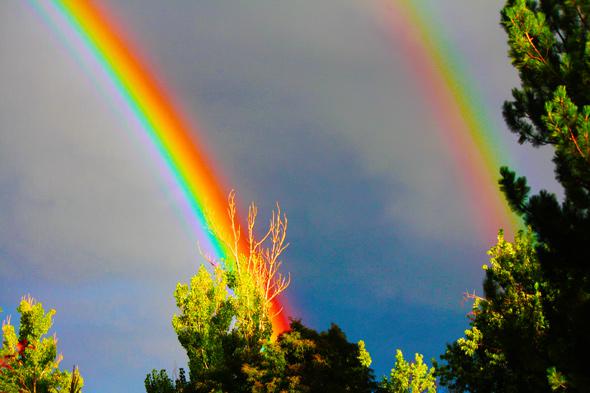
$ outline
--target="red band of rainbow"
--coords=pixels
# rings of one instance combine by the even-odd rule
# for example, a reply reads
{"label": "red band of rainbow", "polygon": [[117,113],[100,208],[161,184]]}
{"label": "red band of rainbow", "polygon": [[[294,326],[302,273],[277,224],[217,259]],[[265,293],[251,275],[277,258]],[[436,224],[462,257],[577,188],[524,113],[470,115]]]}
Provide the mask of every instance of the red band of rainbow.
{"label": "red band of rainbow", "polygon": [[483,239],[493,239],[499,228],[503,227],[508,235],[515,233],[521,225],[516,215],[512,214],[508,205],[498,186],[499,166],[510,164],[506,150],[501,144],[483,105],[478,104],[479,97],[470,90],[471,83],[466,74],[460,71],[453,48],[445,44],[433,26],[435,22],[419,11],[419,7],[428,7],[418,0],[377,0],[375,11],[390,37],[395,50],[403,53],[408,66],[408,71],[414,74],[414,80],[421,91],[427,106],[437,122],[441,141],[454,160],[456,169],[463,183],[471,204],[465,208],[476,222]]}
{"label": "red band of rainbow", "polygon": [[[199,130],[190,127],[174,107],[170,97],[156,80],[137,53],[124,39],[124,35],[105,11],[90,1],[55,0],[43,4],[45,13],[52,15],[58,13],[75,32],[106,74],[124,101],[167,165],[181,189],[188,204],[194,219],[198,222],[202,235],[217,260],[223,260],[230,255],[220,235],[232,234],[231,225],[227,211],[227,194],[223,189],[208,158],[195,138]],[[275,335],[289,329],[288,318],[279,299],[272,301],[271,313],[276,315],[272,320],[273,330]],[[205,216],[213,223],[215,228],[209,228]],[[244,251],[248,250],[246,244],[240,244]]]}

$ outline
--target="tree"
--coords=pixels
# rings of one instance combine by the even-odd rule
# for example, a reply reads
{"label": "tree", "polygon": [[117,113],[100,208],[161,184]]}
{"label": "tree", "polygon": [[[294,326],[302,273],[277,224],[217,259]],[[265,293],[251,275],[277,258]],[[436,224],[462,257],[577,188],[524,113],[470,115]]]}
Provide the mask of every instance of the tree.
{"label": "tree", "polygon": [[144,383],[146,388],[146,393],[176,393],[176,386],[167,374],[167,372],[163,369],[159,371],[152,370],[152,372],[146,376]]}
{"label": "tree", "polygon": [[[190,391],[205,392],[216,391],[233,392],[248,391],[248,377],[243,370],[245,364],[257,365],[265,360],[264,348],[268,348],[272,342],[272,303],[279,294],[286,289],[290,281],[289,276],[284,276],[278,271],[281,265],[280,256],[287,246],[285,242],[287,225],[287,220],[278,207],[272,214],[267,232],[260,239],[255,237],[256,205],[250,204],[245,246],[241,242],[242,231],[237,221],[237,210],[233,191],[228,198],[228,210],[232,231],[230,235],[218,233],[218,237],[224,239],[230,254],[222,262],[205,255],[213,270],[211,274],[202,264],[197,274],[191,280],[190,285],[178,284],[174,295],[181,314],[174,315],[172,323],[181,344],[186,350],[189,362]],[[146,379],[146,389],[153,389],[162,384],[168,386],[167,375],[154,371]],[[180,390],[177,383],[175,389]]]}
{"label": "tree", "polygon": [[194,393],[198,392],[265,393],[345,392],[368,393],[374,392],[435,393],[434,369],[430,369],[423,363],[422,356],[416,353],[415,363],[406,363],[400,351],[390,380],[385,379],[380,385],[375,382],[370,356],[362,340],[356,344],[348,341],[343,331],[334,323],[326,332],[318,332],[305,326],[298,320],[291,321],[290,329],[277,335],[273,335],[271,321],[273,314],[272,302],[289,284],[291,278],[280,273],[280,254],[288,247],[285,243],[287,220],[278,207],[271,217],[268,231],[259,240],[253,235],[257,212],[256,206],[252,204],[249,209],[245,247],[239,242],[243,232],[237,223],[235,197],[233,192],[229,195],[228,208],[232,232],[225,241],[229,252],[228,259],[221,261],[205,256],[213,271],[209,272],[203,264],[188,284],[178,284],[174,294],[180,313],[173,316],[172,324],[188,357],[189,381],[181,368],[179,378],[173,381],[164,370],[153,370],[144,380],[147,393]]}
{"label": "tree", "polygon": [[226,361],[224,354],[224,346],[230,333],[230,327],[234,314],[234,309],[227,286],[226,274],[221,268],[216,267],[213,278],[202,264],[198,274],[191,279],[190,287],[184,284],[178,284],[174,295],[178,307],[181,311],[181,315],[174,315],[172,323],[181,344],[186,349],[189,362],[189,373],[191,381],[209,380],[209,375],[219,373]]}
{"label": "tree", "polygon": [[190,381],[186,380],[181,369],[181,377],[174,383],[164,370],[154,370],[144,379],[147,393],[194,392],[271,393],[320,392],[348,392],[371,393],[376,387],[370,366],[371,359],[362,341],[357,344],[349,343],[339,326],[332,325],[328,331],[319,333],[305,326],[299,321],[292,321],[289,330],[275,337],[270,323],[273,316],[272,302],[288,285],[291,279],[278,271],[281,265],[279,257],[286,247],[287,220],[278,207],[271,217],[268,231],[259,239],[253,236],[257,210],[253,204],[249,209],[245,247],[239,243],[243,232],[237,223],[235,197],[232,191],[228,201],[228,212],[232,225],[232,232],[225,241],[230,253],[228,259],[221,261],[205,256],[212,269],[211,273],[202,265],[189,284],[178,284],[174,295],[180,313],[173,317],[172,323],[181,344],[187,352]]}
{"label": "tree", "polygon": [[550,299],[555,295],[548,283],[543,280],[532,233],[519,232],[516,237],[514,243],[507,242],[500,231],[497,244],[487,253],[491,256],[489,265],[482,266],[486,274],[484,282],[484,298],[469,294],[468,297],[473,300],[470,325],[464,337],[447,346],[447,352],[440,357],[445,363],[435,365],[441,384],[456,392],[550,392],[545,373],[550,366],[547,338],[548,325],[542,306],[545,299]]}
{"label": "tree", "polygon": [[147,393],[176,393],[191,392],[189,383],[186,377],[185,370],[180,367],[178,377],[173,381],[164,369],[158,371],[154,369],[151,373],[146,376],[144,383]]}
{"label": "tree", "polygon": [[423,355],[416,353],[414,362],[409,363],[404,359],[402,351],[398,349],[396,352],[396,362],[391,371],[389,380],[385,376],[379,385],[378,392],[387,393],[436,393],[435,368],[429,368],[423,361]]}
{"label": "tree", "polygon": [[504,104],[505,118],[512,131],[518,134],[521,143],[527,142],[535,145],[551,145],[554,149],[555,174],[564,191],[565,198],[560,204],[554,194],[544,191],[532,196],[525,179],[506,168],[502,169],[501,186],[514,211],[521,215],[534,232],[538,242],[536,247],[542,276],[555,295],[543,299],[542,306],[547,322],[547,356],[552,367],[547,371],[553,387],[574,392],[587,390],[590,382],[586,359],[590,349],[587,320],[590,310],[590,250],[585,246],[590,239],[590,57],[589,28],[590,2],[586,0],[548,0],[536,1],[510,0],[502,12],[502,22],[508,34],[511,58],[520,75],[521,89],[513,89],[513,100]]}
{"label": "tree", "polygon": [[9,317],[2,325],[3,341],[0,353],[0,391],[8,393],[42,393],[67,392],[76,393],[81,392],[83,385],[83,380],[77,368],[74,368],[72,373],[59,370],[59,364],[63,357],[57,354],[57,337],[45,337],[51,327],[55,309],[46,313],[42,305],[30,297],[23,297],[17,309],[20,315],[20,323],[18,335]]}
{"label": "tree", "polygon": [[529,143],[535,146],[548,145],[553,148],[556,178],[563,188],[565,198],[560,202],[554,194],[544,190],[532,196],[526,178],[505,167],[501,168],[500,187],[513,211],[522,217],[533,234],[518,237],[514,246],[501,240],[492,252],[492,267],[487,271],[484,286],[485,299],[475,298],[471,327],[464,337],[448,347],[442,358],[448,363],[440,368],[441,383],[457,390],[500,392],[587,391],[590,381],[586,357],[590,350],[587,320],[590,310],[590,250],[585,246],[590,239],[590,35],[590,0],[508,0],[501,13],[503,26],[508,34],[509,54],[520,75],[521,86],[512,90],[513,99],[505,103],[503,111],[507,125],[519,138],[520,143]]}
{"label": "tree", "polygon": [[370,356],[366,350],[362,341],[358,344],[348,342],[344,333],[337,325],[333,324],[328,331],[319,333],[312,329],[306,327],[298,320],[291,322],[290,330],[280,335],[277,340],[268,346],[263,353],[263,361],[257,364],[245,364],[244,370],[252,387],[252,392],[268,393],[275,392],[350,392],[369,393],[373,391],[375,387],[373,372],[370,368]]}
{"label": "tree", "polygon": [[[299,321],[293,321],[291,325],[291,331],[283,336],[279,343],[284,348],[290,369],[300,378],[302,384],[308,386],[309,391],[336,392],[371,392],[375,386],[373,371],[369,368],[371,361],[370,355],[366,350],[362,341],[357,344],[348,342],[345,333],[334,323],[327,331],[319,333],[302,325]],[[309,346],[306,351],[300,351],[301,344],[307,342]]]}
{"label": "tree", "polygon": [[[258,240],[255,235],[255,227],[258,210],[255,204],[251,203],[248,209],[248,215],[246,247],[245,252],[240,246],[242,231],[237,218],[237,206],[235,200],[235,192],[233,191],[229,194],[228,203],[228,212],[232,229],[231,238],[224,240],[231,252],[231,258],[224,261],[226,267],[233,279],[229,283],[239,299],[237,312],[238,318],[250,331],[257,330],[264,331],[270,327],[269,323],[275,316],[272,311],[272,302],[290,285],[290,275],[284,276],[279,270],[282,264],[280,257],[289,245],[285,243],[288,224],[286,215],[282,214],[278,202],[272,213],[266,233]],[[211,265],[218,266],[216,262],[209,259]]]}

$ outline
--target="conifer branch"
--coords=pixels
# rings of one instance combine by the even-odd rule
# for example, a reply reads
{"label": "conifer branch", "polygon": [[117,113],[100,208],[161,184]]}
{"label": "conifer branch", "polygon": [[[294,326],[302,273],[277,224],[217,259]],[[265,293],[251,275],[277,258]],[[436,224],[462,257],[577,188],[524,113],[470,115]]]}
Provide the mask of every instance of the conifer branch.
{"label": "conifer branch", "polygon": [[586,30],[589,30],[589,26],[588,26],[586,18],[580,6],[576,0],[572,0],[572,2],[576,10],[578,16],[580,20],[584,26]]}

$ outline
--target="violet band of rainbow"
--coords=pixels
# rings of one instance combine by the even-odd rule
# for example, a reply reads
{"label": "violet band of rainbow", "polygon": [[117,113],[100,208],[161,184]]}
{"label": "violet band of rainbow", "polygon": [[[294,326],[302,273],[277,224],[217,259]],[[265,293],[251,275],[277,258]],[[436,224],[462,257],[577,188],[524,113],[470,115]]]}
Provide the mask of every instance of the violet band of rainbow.
{"label": "violet band of rainbow", "polygon": [[[200,234],[200,241],[206,242],[215,259],[224,260],[230,254],[223,239],[232,233],[231,223],[227,213],[227,195],[213,167],[213,162],[200,147],[196,138],[199,134],[199,129],[189,124],[174,106],[172,98],[152,74],[135,49],[130,46],[120,28],[108,14],[107,10],[90,1],[66,0],[37,0],[36,5],[49,17],[54,16],[67,25],[58,27],[71,31],[91,54],[101,70],[118,93],[120,102],[127,106],[134,118],[155,148],[180,188],[189,207],[192,220],[196,221]],[[275,297],[271,307],[273,331],[275,335],[288,330],[287,312],[281,299]],[[243,240],[239,246],[245,251],[249,250]]]}
{"label": "violet band of rainbow", "polygon": [[438,32],[434,18],[428,18],[423,8],[427,8],[427,2],[416,0],[377,0],[375,11],[381,24],[385,27],[394,50],[401,51],[409,72],[413,74],[413,80],[420,91],[425,103],[426,111],[431,113],[436,122],[440,141],[454,161],[455,170],[463,182],[464,192],[468,197],[470,206],[465,206],[466,213],[471,215],[480,232],[481,237],[487,239],[495,235],[500,228],[504,229],[508,235],[512,235],[523,226],[517,216],[512,213],[498,186],[499,166],[513,164],[497,133],[493,126],[486,109],[472,87],[472,83],[458,63],[456,51],[442,39],[444,35]]}

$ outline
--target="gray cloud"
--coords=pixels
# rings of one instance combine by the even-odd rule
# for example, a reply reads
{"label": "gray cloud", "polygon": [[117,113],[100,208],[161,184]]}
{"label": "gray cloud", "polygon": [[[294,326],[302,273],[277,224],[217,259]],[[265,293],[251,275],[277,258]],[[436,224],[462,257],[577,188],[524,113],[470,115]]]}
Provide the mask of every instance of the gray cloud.
{"label": "gray cloud", "polygon": [[[462,330],[440,315],[443,308],[456,314],[462,291],[479,287],[484,251],[494,239],[483,240],[474,234],[478,218],[466,216],[464,207],[468,201],[452,159],[442,147],[436,120],[427,108],[397,44],[383,33],[372,8],[354,0],[318,0],[311,2],[256,0],[241,2],[215,0],[166,2],[131,0],[108,5],[192,122],[203,126],[199,136],[215,164],[244,201],[257,200],[264,216],[278,199],[291,218],[291,244],[284,266],[294,274],[290,294],[296,313],[320,329],[334,319],[356,335],[366,325],[367,342],[374,346],[403,315],[405,330],[414,331],[436,310],[443,327],[436,330],[425,348],[414,348],[431,356]],[[75,337],[72,342],[62,338],[67,359],[79,360],[90,372],[89,387],[110,391],[124,383],[132,391],[141,391],[142,374],[152,367],[168,367],[183,360],[168,322],[174,309],[171,293],[176,280],[186,281],[198,262],[195,241],[178,211],[178,190],[172,189],[150,149],[97,89],[56,36],[21,2],[0,3],[0,50],[8,55],[0,57],[0,209],[3,213],[0,228],[0,302],[14,304],[21,293],[31,292],[59,310],[58,335]],[[492,116],[492,121],[504,131],[498,107],[516,81],[506,58],[503,34],[497,25],[497,12],[502,2],[432,1],[426,3],[455,46]],[[517,148],[510,152],[528,175],[530,168],[536,185],[549,184],[544,155]],[[378,369],[392,354],[376,349]],[[400,336],[400,346],[421,341]],[[93,342],[86,348],[76,348],[77,342]]]}
{"label": "gray cloud", "polygon": [[4,92],[0,108],[1,125],[0,167],[4,221],[11,224],[2,227],[2,248],[11,255],[18,255],[19,263],[53,280],[78,280],[104,275],[139,274],[154,275],[169,271],[179,273],[196,254],[196,249],[175,210],[174,192],[162,192],[165,183],[160,166],[150,161],[149,149],[142,147],[141,141],[109,105],[60,42],[23,6],[12,5],[12,17],[3,22],[2,48],[12,55],[2,57],[0,76]]}
{"label": "gray cloud", "polygon": [[[432,237],[449,236],[446,226],[468,230],[471,224],[460,217],[466,201],[454,191],[461,180],[448,175],[454,171],[452,159],[440,146],[440,134],[436,129],[436,119],[432,118],[415,83],[399,70],[409,67],[395,50],[393,40],[384,40],[368,7],[364,8],[352,1],[342,2],[322,1],[314,3],[313,14],[304,3],[282,3],[260,1],[233,5],[230,10],[222,3],[207,2],[183,6],[182,16],[175,15],[175,24],[165,31],[153,31],[157,22],[165,23],[172,12],[162,9],[152,14],[140,14],[135,6],[121,7],[129,19],[138,15],[136,29],[151,45],[151,59],[181,95],[183,103],[201,114],[212,149],[238,181],[248,178],[250,172],[264,171],[274,163],[289,160],[292,166],[306,157],[289,151],[284,142],[289,125],[307,119],[307,131],[324,135],[335,143],[348,145],[368,176],[379,176],[386,182],[394,181],[402,192],[391,195],[385,211],[392,216],[392,222],[422,234],[428,232]],[[187,37],[183,44],[178,43],[178,36]],[[252,155],[264,157],[257,161]],[[255,195],[258,200],[265,196]]]}

